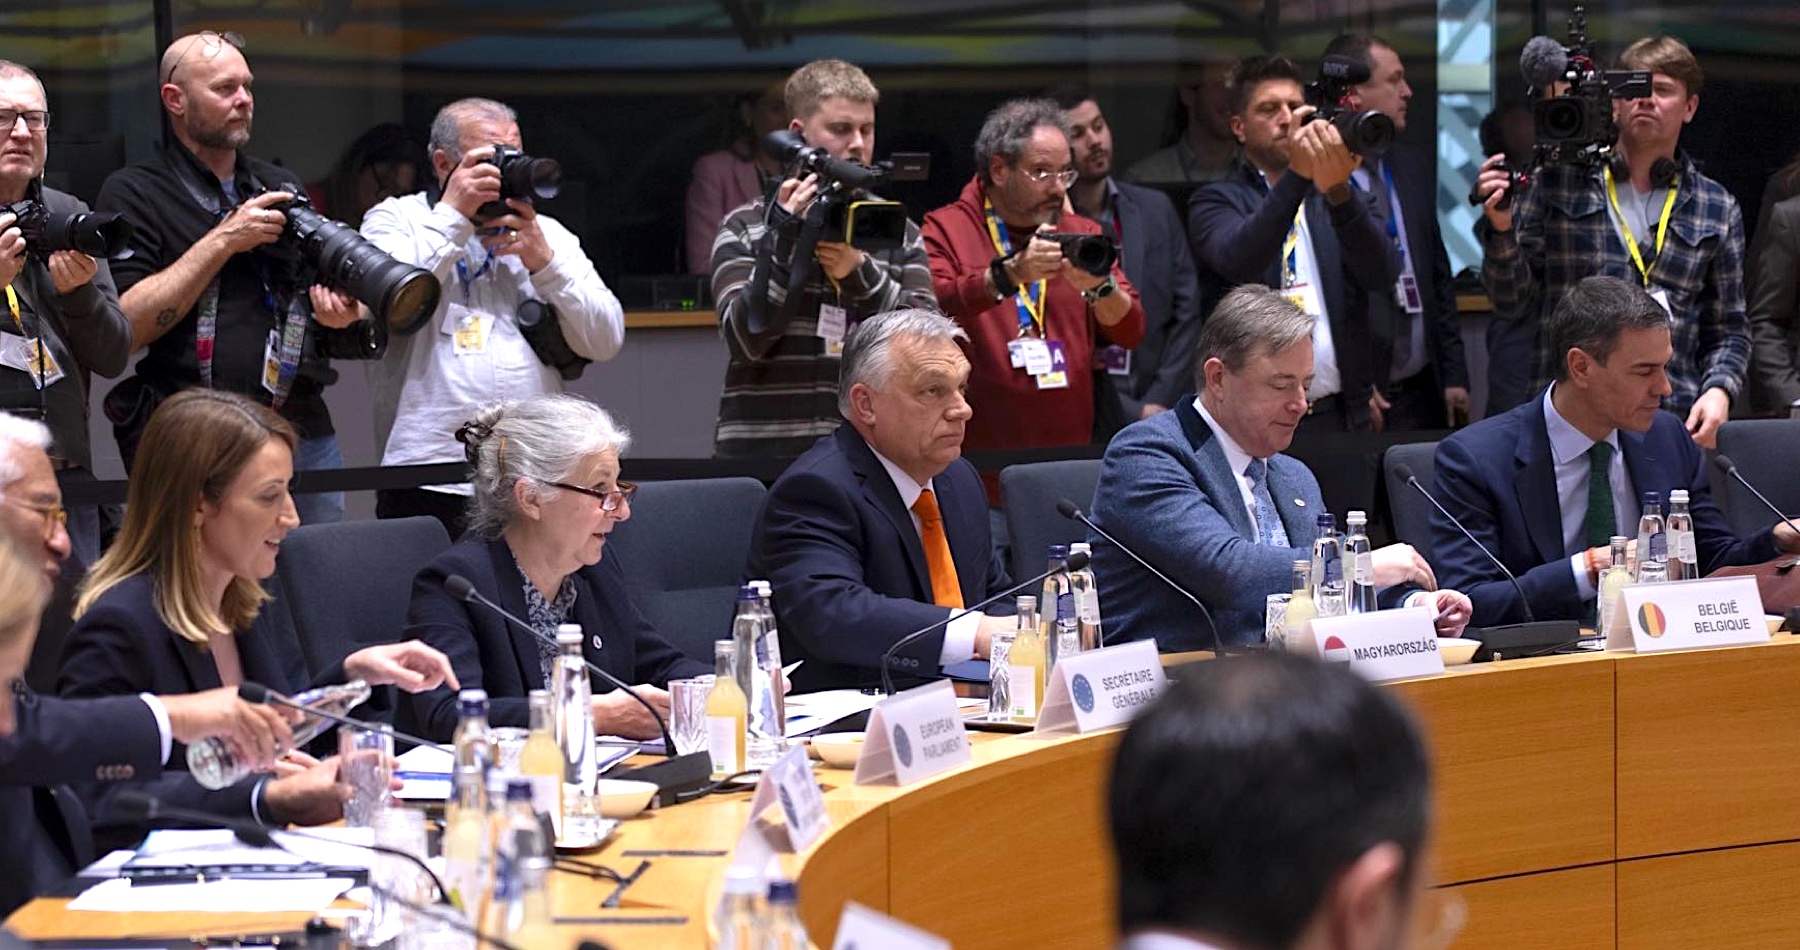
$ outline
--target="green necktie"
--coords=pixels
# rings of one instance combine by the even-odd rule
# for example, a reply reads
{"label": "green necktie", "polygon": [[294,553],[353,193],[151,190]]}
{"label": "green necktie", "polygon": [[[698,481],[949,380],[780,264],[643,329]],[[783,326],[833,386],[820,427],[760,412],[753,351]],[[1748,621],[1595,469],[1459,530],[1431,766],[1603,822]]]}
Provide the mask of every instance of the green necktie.
{"label": "green necktie", "polygon": [[1594,444],[1589,451],[1590,467],[1585,525],[1585,541],[1588,548],[1606,548],[1617,531],[1613,492],[1610,483],[1610,465],[1614,449],[1608,442],[1602,441]]}

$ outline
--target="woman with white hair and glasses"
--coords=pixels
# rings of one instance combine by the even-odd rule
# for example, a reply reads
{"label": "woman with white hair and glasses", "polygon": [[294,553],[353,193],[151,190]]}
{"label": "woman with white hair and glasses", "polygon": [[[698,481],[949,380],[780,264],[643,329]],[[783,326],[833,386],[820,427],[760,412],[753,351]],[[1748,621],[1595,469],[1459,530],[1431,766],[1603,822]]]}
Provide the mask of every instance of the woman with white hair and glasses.
{"label": "woman with white hair and glasses", "polygon": [[[444,584],[454,574],[468,579],[474,590],[529,623],[552,641],[560,624],[580,624],[585,658],[632,685],[667,716],[667,680],[711,673],[711,666],[686,657],[658,634],[629,600],[617,559],[604,557],[607,537],[616,524],[630,517],[634,486],[620,479],[620,457],[630,437],[605,411],[580,397],[558,394],[489,406],[457,431],[473,471],[468,534],[421,571],[414,583],[406,636],[416,636],[447,654],[463,688],[483,688],[490,698],[489,722],[498,726],[528,726],[527,692],[548,687],[556,649],[509,625],[493,611],[450,595]],[[657,724],[640,704],[594,677],[594,716],[597,733],[642,738],[659,736]],[[400,720],[427,738],[449,741],[458,720],[456,694],[446,688],[406,698]]]}

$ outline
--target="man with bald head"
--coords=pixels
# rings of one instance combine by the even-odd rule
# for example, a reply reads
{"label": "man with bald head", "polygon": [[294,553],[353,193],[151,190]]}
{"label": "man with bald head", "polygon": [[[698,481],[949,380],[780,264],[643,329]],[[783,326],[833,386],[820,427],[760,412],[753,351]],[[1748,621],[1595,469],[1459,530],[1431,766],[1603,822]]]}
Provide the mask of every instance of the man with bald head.
{"label": "man with bald head", "polygon": [[[433,272],[445,290],[427,330],[394,340],[387,359],[374,367],[376,434],[385,465],[462,462],[465,450],[452,436],[481,404],[560,392],[589,362],[610,360],[623,344],[624,312],[571,231],[518,196],[502,201],[500,168],[493,162],[497,147],[524,148],[515,111],[493,99],[467,98],[443,106],[432,123],[428,148],[436,182],[424,192],[386,199],[364,215],[363,235],[396,259]],[[384,518],[429,515],[443,522],[453,538],[462,533],[470,486],[463,484],[378,492],[377,515]],[[560,346],[545,345],[548,332]]]}
{"label": "man with bald head", "polygon": [[[179,38],[166,49],[159,66],[160,98],[170,133],[158,155],[110,175],[102,187],[96,206],[124,214],[135,226],[130,258],[113,262],[124,311],[131,325],[133,349],[148,347],[134,374],[109,393],[105,407],[128,468],[142,427],[157,403],[180,389],[198,386],[236,391],[273,406],[302,436],[294,457],[296,470],[341,467],[341,458],[322,388],[336,378],[320,348],[325,328],[346,329],[362,317],[362,310],[351,297],[321,285],[302,286],[285,258],[270,252],[288,223],[281,208],[304,188],[292,173],[243,153],[251,135],[254,114],[253,77],[236,35],[206,32]],[[302,494],[294,499],[303,522],[312,523],[342,518],[341,494]]]}

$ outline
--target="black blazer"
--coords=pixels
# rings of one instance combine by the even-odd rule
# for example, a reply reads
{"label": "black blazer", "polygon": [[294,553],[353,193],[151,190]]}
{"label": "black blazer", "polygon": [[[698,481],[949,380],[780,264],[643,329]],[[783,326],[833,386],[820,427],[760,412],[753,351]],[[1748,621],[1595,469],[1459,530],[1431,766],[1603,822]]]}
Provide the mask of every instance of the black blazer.
{"label": "black blazer", "polygon": [[[405,635],[422,640],[447,655],[463,688],[482,688],[489,694],[489,721],[493,726],[529,726],[528,690],[548,688],[540,667],[538,642],[483,606],[454,599],[443,584],[451,574],[466,577],[480,593],[522,619],[527,613],[523,581],[506,540],[466,536],[429,563],[415,578]],[[574,575],[577,592],[572,619],[584,629],[583,652],[587,659],[628,683],[666,686],[667,680],[713,673],[713,665],[688,658],[660,636],[630,601],[617,557],[603,556],[599,563],[579,569]],[[450,741],[458,720],[456,692],[447,687],[400,698],[399,727],[436,741]],[[597,695],[613,690],[614,686],[590,674],[590,686]]]}
{"label": "black blazer", "polygon": [[[753,533],[750,571],[771,581],[784,661],[806,660],[791,678],[796,691],[877,685],[881,654],[906,634],[947,617],[949,610],[933,604],[929,571],[918,531],[883,465],[853,427],[845,423],[798,458],[771,487]],[[973,465],[960,458],[932,480],[965,604],[972,604],[1011,586],[1002,561],[993,550],[985,492]],[[940,628],[896,655],[897,668],[937,676],[944,637]]]}
{"label": "black blazer", "polygon": [[1285,173],[1271,190],[1254,167],[1241,160],[1231,176],[1195,191],[1189,203],[1189,239],[1199,273],[1202,320],[1229,290],[1246,283],[1280,284],[1281,250],[1297,212],[1303,204],[1322,282],[1321,293],[1327,309],[1346,407],[1359,428],[1367,420],[1367,395],[1377,381],[1386,382],[1386,363],[1377,370],[1368,322],[1367,293],[1391,291],[1401,271],[1401,260],[1391,241],[1370,215],[1364,201],[1350,200],[1334,207],[1298,174]]}
{"label": "black blazer", "polygon": [[1196,270],[1179,214],[1166,194],[1156,189],[1114,180],[1118,193],[1116,213],[1121,237],[1122,268],[1138,293],[1145,312],[1145,334],[1134,350],[1128,388],[1121,393],[1127,406],[1127,421],[1135,421],[1146,401],[1172,408],[1180,396],[1194,391],[1194,356],[1201,326]]}
{"label": "black blazer", "polygon": [[[1469,385],[1456,303],[1453,276],[1437,218],[1435,204],[1436,176],[1427,153],[1396,145],[1383,160],[1393,168],[1394,188],[1403,212],[1407,242],[1412,254],[1414,271],[1424,306],[1424,327],[1428,358],[1426,366],[1436,390]],[[1375,366],[1391,367],[1394,334],[1402,331],[1396,326],[1375,334]],[[1402,308],[1390,307],[1396,317],[1404,315]],[[1366,200],[1375,201],[1372,191],[1361,194]],[[1379,167],[1370,168],[1370,175],[1381,174]],[[1392,284],[1384,293],[1392,300]],[[1388,383],[1384,369],[1380,385]]]}

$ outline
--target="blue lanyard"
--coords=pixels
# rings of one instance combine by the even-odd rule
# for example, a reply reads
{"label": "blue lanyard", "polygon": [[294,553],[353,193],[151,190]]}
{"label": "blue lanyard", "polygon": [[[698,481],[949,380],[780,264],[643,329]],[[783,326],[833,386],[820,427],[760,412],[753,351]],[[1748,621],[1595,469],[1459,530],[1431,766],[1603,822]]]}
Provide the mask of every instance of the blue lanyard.
{"label": "blue lanyard", "polygon": [[488,274],[492,269],[494,255],[490,253],[472,276],[469,273],[464,259],[458,259],[455,264],[457,276],[465,296],[465,302],[469,298],[473,282]]}
{"label": "blue lanyard", "polygon": [[[1047,329],[1039,316],[1042,312],[1042,299],[1046,281],[1040,280],[1020,286],[1014,296],[1019,322],[1019,337],[1029,337],[1035,328],[1039,337],[1047,340]],[[983,200],[989,232],[996,247],[1002,255],[1011,256],[1012,252],[1006,230],[989,203]]]}

